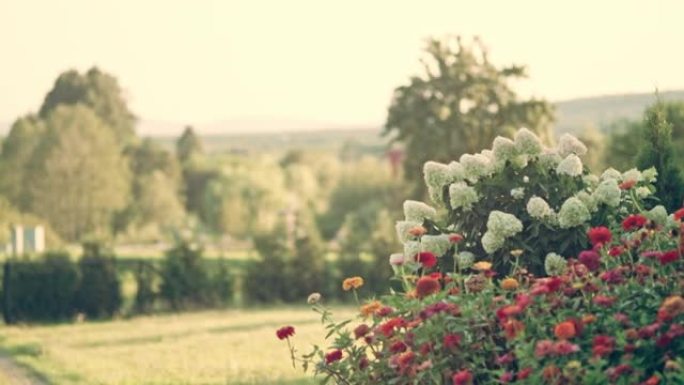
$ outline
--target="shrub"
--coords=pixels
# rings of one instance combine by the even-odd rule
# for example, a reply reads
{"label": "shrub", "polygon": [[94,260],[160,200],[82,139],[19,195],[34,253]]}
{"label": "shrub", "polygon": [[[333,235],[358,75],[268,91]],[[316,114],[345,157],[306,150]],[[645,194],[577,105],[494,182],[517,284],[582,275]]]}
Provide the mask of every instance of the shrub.
{"label": "shrub", "polygon": [[230,304],[233,298],[233,277],[228,267],[228,263],[224,258],[218,261],[216,270],[213,273],[210,278],[211,282],[211,291],[213,295],[212,301],[219,306],[224,306]]}
{"label": "shrub", "polygon": [[[421,268],[416,272],[403,264],[395,265],[396,277],[403,283],[403,289],[361,306],[358,320],[334,322],[328,310],[319,303],[314,303],[314,310],[320,313],[332,339],[328,348],[314,347],[312,353],[299,357],[291,347],[292,363],[301,362],[305,370],[310,367],[327,382],[342,384],[446,384],[461,385],[513,383],[520,384],[679,384],[684,382],[684,302],[682,295],[684,278],[684,208],[672,215],[649,212],[624,213],[617,220],[589,229],[587,243],[592,245],[567,260],[550,256],[555,272],[551,277],[538,278],[517,266],[509,276],[497,281],[490,262],[460,258],[449,272],[440,271],[433,254],[421,256]],[[294,328],[284,327],[277,332],[278,339],[296,338]],[[453,236],[452,241],[457,243],[461,238]]]}
{"label": "shrub", "polygon": [[167,252],[161,268],[161,281],[160,294],[168,303],[173,310],[179,310],[187,308],[209,306],[211,302],[211,285],[209,275],[202,263],[202,249],[197,244],[181,240],[176,246]]}
{"label": "shrub", "polygon": [[[585,154],[586,148],[579,140],[565,133],[556,148],[544,148],[536,135],[522,128],[513,139],[497,137],[491,150],[485,150],[478,154],[464,154],[459,160],[446,164],[431,162],[425,163],[424,172],[429,194],[438,207],[439,212],[421,202],[407,201],[404,205],[406,220],[397,223],[397,231],[404,244],[404,255],[411,260],[420,252],[431,252],[443,258],[441,262],[445,269],[453,264],[453,254],[447,235],[458,232],[466,238],[460,250],[479,255],[487,255],[497,271],[504,274],[518,262],[537,275],[543,274],[544,256],[550,251],[566,257],[575,255],[586,246],[585,233],[590,226],[609,220],[614,220],[624,213],[643,204],[643,200],[652,194],[656,173],[653,168],[643,172],[631,170],[622,174],[610,168],[599,177],[588,173],[579,157]],[[509,253],[521,249],[522,255],[519,261]]]}
{"label": "shrub", "polygon": [[78,311],[82,312],[90,318],[97,318],[110,317],[119,311],[122,301],[120,282],[117,271],[115,258],[110,252],[105,250],[101,244],[93,242],[83,244],[83,255],[78,264],[81,274],[81,279],[79,287],[75,294],[75,306]]}
{"label": "shrub", "polygon": [[5,321],[9,323],[38,320],[44,321],[69,319],[75,314],[74,297],[79,286],[80,276],[78,268],[75,263],[71,261],[67,253],[53,252],[47,253],[38,260],[34,261],[27,260],[21,261],[10,260],[5,263],[3,282],[3,309]]}
{"label": "shrub", "polygon": [[134,275],[137,289],[133,309],[135,313],[149,313],[152,309],[157,296],[157,294],[154,289],[154,282],[157,277],[154,270],[154,266],[150,262],[144,261],[139,261],[137,267],[134,271]]}

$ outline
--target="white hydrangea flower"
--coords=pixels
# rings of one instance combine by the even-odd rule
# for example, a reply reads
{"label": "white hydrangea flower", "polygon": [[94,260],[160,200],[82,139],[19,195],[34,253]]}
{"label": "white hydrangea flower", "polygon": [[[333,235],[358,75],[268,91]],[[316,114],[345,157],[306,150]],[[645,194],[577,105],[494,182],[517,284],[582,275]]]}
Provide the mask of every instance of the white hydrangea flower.
{"label": "white hydrangea flower", "polygon": [[505,137],[497,136],[494,140],[492,150],[496,161],[505,163],[507,161],[517,156],[517,152],[516,145],[513,141]]}
{"label": "white hydrangea flower", "polygon": [[449,172],[451,176],[452,181],[461,181],[465,179],[466,175],[465,169],[459,162],[453,161],[448,164],[448,166]]}
{"label": "white hydrangea flower", "polygon": [[510,195],[515,199],[523,199],[525,195],[525,188],[523,187],[517,187],[519,188],[515,188],[510,191]]}
{"label": "white hydrangea flower", "polygon": [[496,158],[494,153],[492,150],[484,149],[486,150],[482,150],[480,154],[484,156],[489,159],[490,162],[492,163],[496,161]]}
{"label": "white hydrangea flower", "polygon": [[452,209],[462,208],[467,211],[471,210],[473,205],[479,201],[479,197],[475,189],[464,182],[457,182],[449,185],[449,192],[450,204]]}
{"label": "white hydrangea flower", "polygon": [[428,194],[430,198],[435,204],[442,205],[444,204],[443,199],[443,190],[441,187],[439,188],[428,186]]}
{"label": "white hydrangea flower", "polygon": [[424,178],[426,185],[434,189],[439,189],[448,184],[452,182],[452,176],[449,167],[445,164],[440,163],[432,161],[429,161],[425,163],[423,168]]}
{"label": "white hydrangea flower", "polygon": [[404,260],[405,262],[409,262],[414,259],[415,256],[418,255],[421,251],[421,246],[420,242],[416,241],[409,241],[404,243]]}
{"label": "white hydrangea flower", "polygon": [[603,173],[600,178],[602,180],[613,179],[617,180],[621,180],[622,176],[622,174],[618,171],[613,168],[607,168]]}
{"label": "white hydrangea flower", "polygon": [[633,168],[623,173],[622,176],[623,181],[628,181],[632,180],[636,182],[640,182],[642,179],[642,173],[638,170],[635,168]]}
{"label": "white hydrangea flower", "polygon": [[543,148],[542,144],[538,136],[527,128],[522,128],[515,133],[514,139],[515,145],[518,153],[536,156],[542,152]]}
{"label": "white hydrangea flower", "polygon": [[472,253],[467,251],[463,251],[458,253],[455,257],[457,265],[460,270],[464,270],[471,267],[473,264],[475,259],[475,255]]}
{"label": "white hydrangea flower", "polygon": [[563,204],[559,212],[559,223],[561,228],[569,228],[581,225],[588,221],[590,218],[590,214],[588,209],[584,203],[577,197],[569,197]]}
{"label": "white hydrangea flower", "polygon": [[600,182],[599,177],[593,174],[588,174],[584,176],[583,177],[583,182],[587,185],[591,187],[596,187],[599,183]]}
{"label": "white hydrangea flower", "polygon": [[653,167],[649,167],[651,168],[642,171],[642,177],[645,182],[650,183],[655,183],[657,180],[658,171]]}
{"label": "white hydrangea flower", "polygon": [[523,182],[525,183],[529,183],[530,179],[529,176],[525,175],[523,178]]}
{"label": "white hydrangea flower", "polygon": [[481,239],[481,243],[485,251],[489,254],[493,253],[503,247],[505,240],[503,237],[501,237],[490,231],[484,233]]}
{"label": "white hydrangea flower", "polygon": [[542,198],[537,196],[532,196],[528,201],[526,208],[529,215],[534,218],[542,219],[552,214],[553,212],[548,203]]}
{"label": "white hydrangea flower", "polygon": [[491,232],[495,236],[504,239],[515,235],[523,230],[523,226],[521,221],[518,218],[511,214],[495,210],[490,212],[487,223],[488,232]]}
{"label": "white hydrangea flower", "polygon": [[421,250],[431,252],[437,256],[441,256],[445,254],[451,246],[448,234],[441,234],[439,235],[425,235],[421,237]]}
{"label": "white hydrangea flower", "polygon": [[394,265],[394,266],[403,264],[405,260],[405,258],[404,254],[399,253],[395,253],[390,255],[389,260],[390,265]]}
{"label": "white hydrangea flower", "polygon": [[642,199],[647,197],[651,195],[653,193],[652,192],[648,187],[642,186],[636,188],[635,193],[637,196],[637,197]]}
{"label": "white hydrangea flower", "polygon": [[559,174],[563,174],[571,176],[579,176],[582,174],[583,168],[582,162],[578,156],[574,154],[570,154],[557,165],[556,172]]}
{"label": "white hydrangea flower", "polygon": [[558,147],[558,152],[562,157],[566,157],[571,154],[582,156],[587,153],[587,148],[581,141],[571,134],[565,133],[560,137]]}
{"label": "white hydrangea flower", "polygon": [[395,227],[397,234],[399,240],[403,243],[416,238],[408,232],[414,228],[422,225],[422,222],[412,221],[397,221]]}
{"label": "white hydrangea flower", "polygon": [[459,160],[461,164],[465,169],[466,173],[466,178],[471,181],[474,182],[482,177],[490,174],[492,169],[492,165],[489,159],[485,156],[481,154],[477,154],[473,155],[469,154],[463,154]]}
{"label": "white hydrangea flower", "polygon": [[646,213],[646,217],[658,225],[665,225],[668,219],[668,215],[667,211],[664,206],[658,205]]}
{"label": "white hydrangea flower", "polygon": [[429,219],[434,220],[437,214],[435,209],[428,205],[422,202],[413,200],[406,200],[403,204],[403,208],[406,221],[414,221],[421,222],[425,219]]}
{"label": "white hydrangea flower", "polygon": [[566,260],[561,256],[555,253],[547,253],[545,260],[544,265],[547,275],[552,276],[557,276],[561,275],[565,272],[567,265]]}
{"label": "white hydrangea flower", "polygon": [[541,167],[548,170],[555,169],[562,160],[562,157],[556,152],[554,150],[546,149],[539,157],[539,163]]}
{"label": "white hydrangea flower", "polygon": [[516,156],[512,160],[511,158],[511,163],[514,168],[519,170],[524,168],[528,165],[530,157],[529,155],[524,154]]}
{"label": "white hydrangea flower", "polygon": [[589,194],[588,192],[583,190],[575,194],[575,197],[579,199],[585,206],[590,212],[594,212],[598,209],[598,205],[596,200],[593,195]]}
{"label": "white hydrangea flower", "polygon": [[597,204],[605,204],[611,207],[615,207],[619,206],[620,202],[621,195],[621,191],[617,182],[615,179],[607,179],[600,183],[592,195],[592,196]]}

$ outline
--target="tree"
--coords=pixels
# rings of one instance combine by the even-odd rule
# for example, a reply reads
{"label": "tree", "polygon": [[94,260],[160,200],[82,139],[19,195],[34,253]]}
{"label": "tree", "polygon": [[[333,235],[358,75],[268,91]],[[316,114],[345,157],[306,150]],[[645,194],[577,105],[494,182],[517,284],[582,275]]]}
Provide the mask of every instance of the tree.
{"label": "tree", "polygon": [[177,141],[176,146],[176,154],[179,161],[182,165],[185,165],[203,153],[203,148],[201,140],[196,134],[192,126],[186,126],[184,131]]}
{"label": "tree", "polygon": [[31,211],[43,215],[62,237],[70,241],[78,240],[87,234],[106,236],[109,232],[112,215],[126,204],[129,187],[129,175],[127,166],[111,130],[101,121],[91,109],[81,105],[60,106],[49,113],[45,120],[46,130],[32,157],[29,190],[31,197]]}
{"label": "tree", "polygon": [[[423,164],[429,160],[448,162],[465,153],[476,153],[490,144],[497,135],[511,135],[523,125],[536,133],[546,142],[551,142],[550,125],[554,118],[552,105],[543,100],[531,99],[523,100],[510,88],[509,81],[525,77],[525,68],[518,66],[496,67],[489,61],[486,48],[477,38],[470,44],[464,43],[460,37],[451,37],[444,40],[433,39],[428,42],[423,74],[412,77],[409,84],[395,89],[384,130],[384,135],[393,135],[393,140],[405,144],[406,154],[404,162],[405,179],[419,182]],[[415,189],[416,195],[422,195],[424,191],[423,183],[417,183]]]}
{"label": "tree", "polygon": [[135,124],[136,118],[128,108],[121,89],[115,77],[93,67],[84,75],[75,70],[66,71],[58,77],[52,89],[48,92],[40,109],[39,116],[45,118],[60,105],[71,105],[82,104],[91,108],[112,132],[117,142],[122,145],[130,144],[135,138]]}
{"label": "tree", "polygon": [[637,157],[637,166],[641,169],[655,167],[658,172],[656,184],[656,195],[669,212],[675,211],[684,205],[684,178],[675,158],[675,151],[672,141],[672,124],[668,122],[666,115],[667,110],[664,104],[659,101],[648,109],[645,115],[645,135]]}

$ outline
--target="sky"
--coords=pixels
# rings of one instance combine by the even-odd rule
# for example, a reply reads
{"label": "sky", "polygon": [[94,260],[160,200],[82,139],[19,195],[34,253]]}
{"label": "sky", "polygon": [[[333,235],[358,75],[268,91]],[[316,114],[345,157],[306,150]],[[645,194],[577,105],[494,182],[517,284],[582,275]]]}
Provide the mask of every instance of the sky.
{"label": "sky", "polygon": [[195,125],[199,130],[223,122],[260,121],[266,125],[314,123],[321,126],[381,126],[394,89],[420,70],[419,60],[427,38],[456,34],[480,37],[489,48],[492,61],[499,65],[526,64],[531,79],[514,86],[524,95],[542,97],[554,101],[587,96],[684,88],[684,22],[684,2],[676,0],[643,1],[621,0],[587,1],[503,0],[497,1],[423,0],[419,1],[229,0],[0,0],[0,122],[11,122],[18,116],[37,110],[59,73],[72,68],[84,71],[94,65],[117,76],[132,110],[141,120]]}

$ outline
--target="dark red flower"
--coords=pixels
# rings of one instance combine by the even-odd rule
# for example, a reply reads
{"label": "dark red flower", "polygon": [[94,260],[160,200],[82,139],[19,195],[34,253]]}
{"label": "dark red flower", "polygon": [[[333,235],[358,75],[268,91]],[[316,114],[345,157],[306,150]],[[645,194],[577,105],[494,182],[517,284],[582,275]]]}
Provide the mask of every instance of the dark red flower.
{"label": "dark red flower", "polygon": [[662,253],[657,257],[661,265],[672,263],[678,260],[679,258],[679,251],[675,249],[676,250],[670,250]]}
{"label": "dark red flower", "polygon": [[396,341],[389,348],[392,353],[399,353],[403,352],[407,350],[407,347],[405,343],[401,341]]}
{"label": "dark red flower", "polygon": [[682,220],[684,217],[684,208],[681,208],[673,213],[674,219],[677,220]]}
{"label": "dark red flower", "polygon": [[418,254],[417,258],[417,262],[421,263],[422,264],[424,268],[431,268],[435,266],[437,262],[437,258],[436,257],[433,253],[429,252],[422,252]]}
{"label": "dark red flower", "polygon": [[632,214],[622,221],[622,226],[625,231],[629,231],[641,228],[647,223],[648,219],[640,214]]}
{"label": "dark red flower", "polygon": [[294,327],[290,326],[284,326],[277,330],[276,333],[278,339],[283,340],[292,336],[296,333]]}
{"label": "dark red flower", "polygon": [[366,369],[369,365],[369,360],[364,355],[359,361],[359,369],[362,370]]}
{"label": "dark red flower", "polygon": [[367,335],[370,331],[370,329],[368,325],[364,324],[359,324],[354,330],[354,335],[356,339],[362,338],[363,337]]}
{"label": "dark red flower", "polygon": [[423,298],[429,295],[434,294],[440,291],[441,286],[438,280],[433,278],[429,276],[424,276],[419,278],[416,284],[416,293],[419,298]]}
{"label": "dark red flower", "polygon": [[456,334],[448,334],[444,336],[443,341],[443,345],[445,349],[451,350],[457,348],[460,344],[462,338],[460,335]]}
{"label": "dark red flower", "polygon": [[469,370],[462,370],[452,375],[452,384],[455,385],[468,385],[472,384],[473,377]]}
{"label": "dark red flower", "polygon": [[618,268],[610,270],[603,272],[600,276],[601,280],[602,280],[607,283],[612,284],[619,284],[623,282],[624,282],[624,277],[622,273],[622,269]]}
{"label": "dark red flower", "polygon": [[340,349],[336,349],[326,354],[325,357],[326,364],[329,364],[338,361],[342,359],[342,352]]}
{"label": "dark red flower", "polygon": [[591,271],[597,271],[600,267],[600,254],[593,250],[586,250],[581,252],[580,253],[578,259],[584,265]]}
{"label": "dark red flower", "polygon": [[613,337],[604,335],[598,335],[593,338],[592,345],[592,351],[595,356],[605,356],[611,354],[614,348],[615,340]]}
{"label": "dark red flower", "polygon": [[666,333],[667,334],[663,334],[656,339],[656,346],[657,346],[662,349],[666,348],[669,346],[673,339],[671,336]]}
{"label": "dark red flower", "polygon": [[609,255],[615,257],[620,255],[624,253],[625,249],[624,246],[615,246],[611,248],[608,253]]}
{"label": "dark red flower", "polygon": [[514,374],[511,372],[507,372],[509,371],[505,372],[500,376],[499,382],[502,383],[510,383],[514,378]]}
{"label": "dark red flower", "polygon": [[526,379],[531,375],[533,370],[532,369],[531,367],[528,367],[523,369],[518,372],[517,377],[518,380],[522,380]]}
{"label": "dark red flower", "polygon": [[605,307],[609,307],[613,305],[616,301],[616,297],[607,296],[601,295],[596,295],[593,299],[593,303],[597,304],[597,305]]}
{"label": "dark red flower", "polygon": [[601,226],[599,227],[594,227],[589,230],[587,234],[591,244],[595,246],[600,245],[605,245],[611,242],[612,238],[612,233],[607,227]]}

